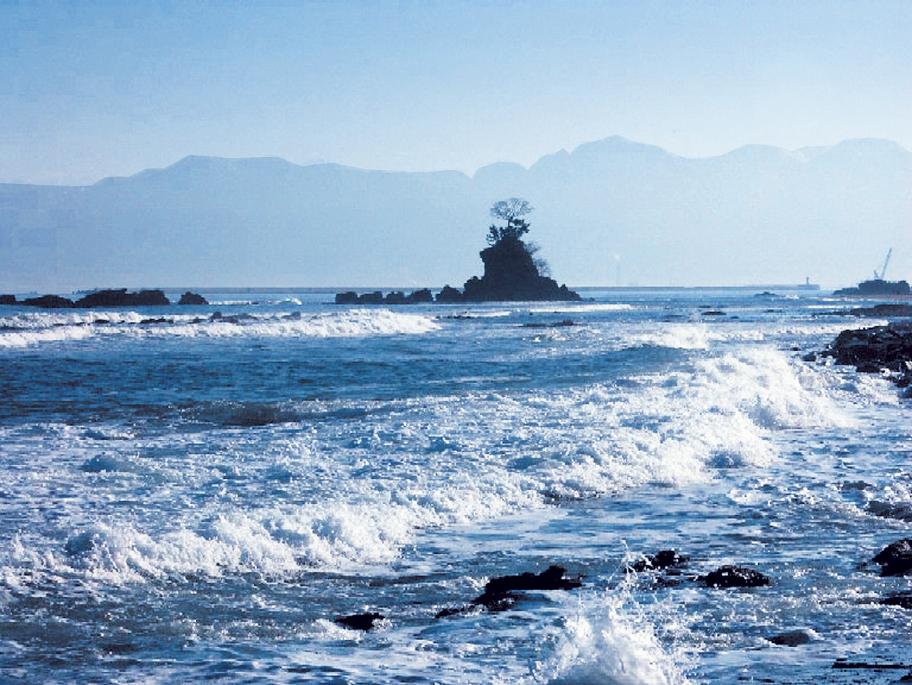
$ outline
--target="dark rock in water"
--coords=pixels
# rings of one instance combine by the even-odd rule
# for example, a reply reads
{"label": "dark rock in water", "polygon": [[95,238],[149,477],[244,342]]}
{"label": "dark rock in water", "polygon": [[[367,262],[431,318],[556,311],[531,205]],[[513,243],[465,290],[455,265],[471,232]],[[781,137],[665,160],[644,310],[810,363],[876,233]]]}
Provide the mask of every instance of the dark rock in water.
{"label": "dark rock in water", "polygon": [[16,305],[16,299],[15,295],[9,294],[0,295],[0,305]]}
{"label": "dark rock in water", "polygon": [[839,289],[833,293],[837,296],[847,296],[908,295],[912,292],[908,282],[904,280],[896,281],[886,281],[882,279],[873,279],[859,283],[857,287]]}
{"label": "dark rock in water", "polygon": [[501,301],[577,301],[581,299],[579,295],[563,286],[559,286],[553,279],[540,275],[539,270],[527,245],[520,238],[510,237],[505,237],[479,253],[484,263],[484,274],[481,278],[473,277],[464,284],[463,299],[468,302]]}
{"label": "dark rock in water", "polygon": [[571,578],[565,577],[566,570],[562,566],[553,565],[539,574],[528,572],[517,575],[512,575],[493,578],[485,586],[484,593],[475,599],[467,606],[456,608],[447,608],[440,611],[436,614],[436,619],[464,613],[480,606],[488,611],[495,612],[507,610],[513,606],[518,599],[517,592],[536,590],[568,590],[580,587],[582,583],[579,578]]}
{"label": "dark rock in water", "polygon": [[909,665],[905,664],[887,663],[851,662],[843,658],[839,658],[833,664],[832,669],[855,670],[901,670],[908,669]]}
{"label": "dark rock in water", "polygon": [[721,310],[706,310],[701,313],[702,316],[724,316],[727,314]]}
{"label": "dark rock in water", "polygon": [[480,597],[500,595],[515,591],[534,590],[567,590],[577,588],[581,586],[580,578],[569,578],[565,577],[566,570],[562,567],[557,565],[553,565],[539,574],[528,572],[517,575],[511,575],[493,578],[485,586],[485,593]]}
{"label": "dark rock in water", "polygon": [[912,593],[897,593],[886,597],[881,600],[880,604],[888,606],[893,606],[900,607],[904,609],[912,610]]}
{"label": "dark rock in water", "polygon": [[358,294],[354,291],[344,291],[346,292],[337,293],[335,296],[335,304],[358,304]]}
{"label": "dark rock in water", "polygon": [[902,377],[908,375],[912,369],[912,323],[892,323],[886,326],[880,326],[863,329],[853,329],[842,331],[824,354],[832,356],[838,364],[855,366],[857,370],[865,372],[879,372],[884,368],[902,375],[894,381],[902,382]]}
{"label": "dark rock in water", "polygon": [[879,517],[912,522],[912,504],[904,503],[891,503],[878,500],[871,500],[866,507],[867,511]]}
{"label": "dark rock in water", "polygon": [[842,314],[846,314],[858,317],[912,317],[912,305],[906,304],[879,304],[872,307],[859,307],[846,311],[836,312]]}
{"label": "dark rock in water", "polygon": [[381,291],[372,291],[374,292],[360,294],[358,298],[358,304],[365,305],[379,305],[384,303],[384,298]]}
{"label": "dark rock in water", "polygon": [[386,295],[384,299],[384,303],[388,305],[403,305],[407,303],[405,294],[401,291],[392,291]]}
{"label": "dark rock in water", "polygon": [[77,300],[74,304],[78,308],[157,306],[166,306],[171,303],[161,290],[143,290],[136,292],[128,292],[125,288],[101,290],[91,293]]}
{"label": "dark rock in water", "polygon": [[639,560],[629,567],[632,571],[639,573],[652,570],[658,570],[670,568],[678,568],[686,565],[688,558],[680,554],[674,550],[662,550],[656,554]]}
{"label": "dark rock in water", "polygon": [[432,292],[428,289],[422,289],[411,292],[406,299],[408,304],[417,304],[434,303],[434,298]]}
{"label": "dark rock in water", "polygon": [[803,645],[811,642],[813,638],[810,633],[804,630],[796,630],[786,632],[767,638],[768,641],[776,645],[792,647]]}
{"label": "dark rock in water", "polygon": [[762,291],[764,292],[754,294],[754,298],[777,298],[781,297],[777,294],[769,291]]}
{"label": "dark rock in water", "polygon": [[873,562],[881,566],[881,576],[900,576],[912,572],[912,538],[905,538],[897,541],[887,546],[872,559]]}
{"label": "dark rock in water", "polygon": [[178,304],[181,305],[208,305],[209,303],[204,297],[196,293],[188,291],[181,295]]}
{"label": "dark rock in water", "polygon": [[73,308],[75,305],[73,301],[67,298],[54,295],[45,295],[40,297],[24,299],[20,304],[30,306],[44,308]]}
{"label": "dark rock in water", "polygon": [[701,578],[705,585],[712,588],[743,588],[767,586],[771,583],[770,578],[759,572],[749,568],[730,565],[725,565]]}
{"label": "dark rock in water", "polygon": [[817,359],[817,354],[813,352],[809,352],[801,357],[802,361],[809,362],[815,362]]}
{"label": "dark rock in water", "polygon": [[464,301],[462,292],[446,284],[441,291],[437,295],[435,301],[442,304],[455,303],[460,303]]}
{"label": "dark rock in water", "polygon": [[341,616],[334,619],[336,623],[350,629],[355,630],[368,631],[375,627],[376,622],[385,618],[382,614],[374,612],[367,612],[365,613]]}
{"label": "dark rock in water", "polygon": [[577,326],[577,324],[573,321],[569,319],[565,319],[556,322],[528,323],[521,324],[523,328],[556,328]]}
{"label": "dark rock in water", "polygon": [[157,318],[147,318],[140,321],[140,325],[154,324],[171,323],[174,321],[161,316]]}

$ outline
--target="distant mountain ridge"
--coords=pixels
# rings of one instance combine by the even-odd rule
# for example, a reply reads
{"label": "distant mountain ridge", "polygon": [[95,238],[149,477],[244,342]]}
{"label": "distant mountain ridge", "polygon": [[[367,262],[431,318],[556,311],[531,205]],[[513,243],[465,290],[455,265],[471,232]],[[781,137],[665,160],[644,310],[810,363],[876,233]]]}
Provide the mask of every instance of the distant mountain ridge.
{"label": "distant mountain ridge", "polygon": [[571,285],[628,283],[681,285],[715,283],[798,282],[809,276],[828,285],[851,284],[868,276],[888,246],[896,248],[890,277],[912,277],[912,153],[890,140],[860,139],[792,151],[752,144],[715,157],[690,158],[615,136],[544,156],[528,168],[504,161],[480,168],[471,177],[456,171],[422,172],[372,171],[328,163],[301,166],[276,157],[235,159],[189,156],[164,169],[150,169],[128,177],[110,177],[89,186],[0,185],[0,291],[61,290],[99,286],[209,285],[439,285],[458,282],[477,270],[491,202],[509,196],[525,196],[535,207],[530,238],[539,243],[556,276]]}

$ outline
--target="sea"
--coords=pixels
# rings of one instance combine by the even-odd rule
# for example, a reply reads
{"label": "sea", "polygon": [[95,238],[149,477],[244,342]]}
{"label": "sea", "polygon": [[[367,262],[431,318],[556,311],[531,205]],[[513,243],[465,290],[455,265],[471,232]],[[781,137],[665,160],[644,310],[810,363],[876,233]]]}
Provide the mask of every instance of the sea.
{"label": "sea", "polygon": [[[0,683],[477,683],[482,684],[895,683],[912,668],[912,610],[882,604],[883,598],[912,590],[912,578],[881,578],[869,559],[887,544],[909,535],[912,518],[912,404],[889,380],[813,357],[843,329],[886,322],[838,313],[848,305],[823,293],[708,290],[586,290],[584,302],[353,307],[334,305],[328,291],[206,293],[210,305],[98,310],[0,309]],[[492,577],[545,570],[555,563],[583,581],[579,590],[528,591],[506,612],[470,605]],[[710,589],[699,577],[725,564],[745,565],[770,577],[770,586],[749,589]],[[630,569],[639,559],[669,548],[690,558],[677,576]],[[334,619],[364,611],[383,615],[369,632],[345,628]],[[799,630],[805,644],[780,646],[769,638]],[[457,606],[468,610],[441,618],[436,613]]]}

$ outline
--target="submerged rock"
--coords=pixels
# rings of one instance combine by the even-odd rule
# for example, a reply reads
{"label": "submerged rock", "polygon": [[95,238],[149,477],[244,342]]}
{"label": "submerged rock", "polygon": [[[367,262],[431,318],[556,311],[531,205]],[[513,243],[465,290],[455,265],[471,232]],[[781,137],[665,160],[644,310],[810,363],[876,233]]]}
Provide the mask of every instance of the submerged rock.
{"label": "submerged rock", "polygon": [[809,643],[813,640],[813,636],[806,630],[789,631],[767,638],[768,642],[781,646],[795,647]]}
{"label": "submerged rock", "polygon": [[655,570],[662,570],[672,568],[679,568],[687,565],[688,557],[684,556],[673,550],[663,550],[652,556],[647,556],[637,561],[628,568],[631,570],[638,573]]}
{"label": "submerged rock", "polygon": [[382,614],[374,612],[367,612],[363,613],[341,616],[334,619],[335,623],[353,630],[368,631],[375,627],[375,624],[385,618]]}
{"label": "submerged rock", "polygon": [[182,294],[178,302],[179,305],[208,305],[209,303],[204,297],[196,293],[189,291]]}
{"label": "submerged rock", "polygon": [[766,586],[771,584],[771,579],[758,571],[749,568],[732,565],[726,565],[700,578],[707,587],[714,588],[745,588]]}
{"label": "submerged rock", "polygon": [[881,576],[901,576],[912,572],[912,538],[905,538],[892,543],[879,552],[871,561],[881,566]]}

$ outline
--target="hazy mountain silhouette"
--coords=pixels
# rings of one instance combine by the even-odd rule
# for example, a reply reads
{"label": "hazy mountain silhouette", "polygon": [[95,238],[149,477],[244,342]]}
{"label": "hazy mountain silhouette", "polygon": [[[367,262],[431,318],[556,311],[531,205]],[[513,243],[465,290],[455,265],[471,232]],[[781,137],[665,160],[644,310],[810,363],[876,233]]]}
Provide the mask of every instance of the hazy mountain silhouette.
{"label": "hazy mountain silhouette", "polygon": [[768,146],[747,146],[713,158],[685,158],[656,147],[612,137],[546,156],[528,168],[503,162],[481,168],[471,178],[459,172],[414,173],[371,171],[331,164],[299,166],[277,158],[228,159],[190,156],[169,167],[80,187],[0,184],[0,291],[47,290],[97,286],[188,285],[437,285],[460,282],[478,271],[491,202],[509,196],[525,196],[536,208],[529,238],[539,243],[556,276],[571,285],[614,284],[619,269],[623,283],[694,284],[801,281],[806,275],[828,284],[848,284],[869,275],[890,245],[896,249],[888,277],[912,277],[912,152],[884,140],[848,140],[833,146],[788,151]]}

